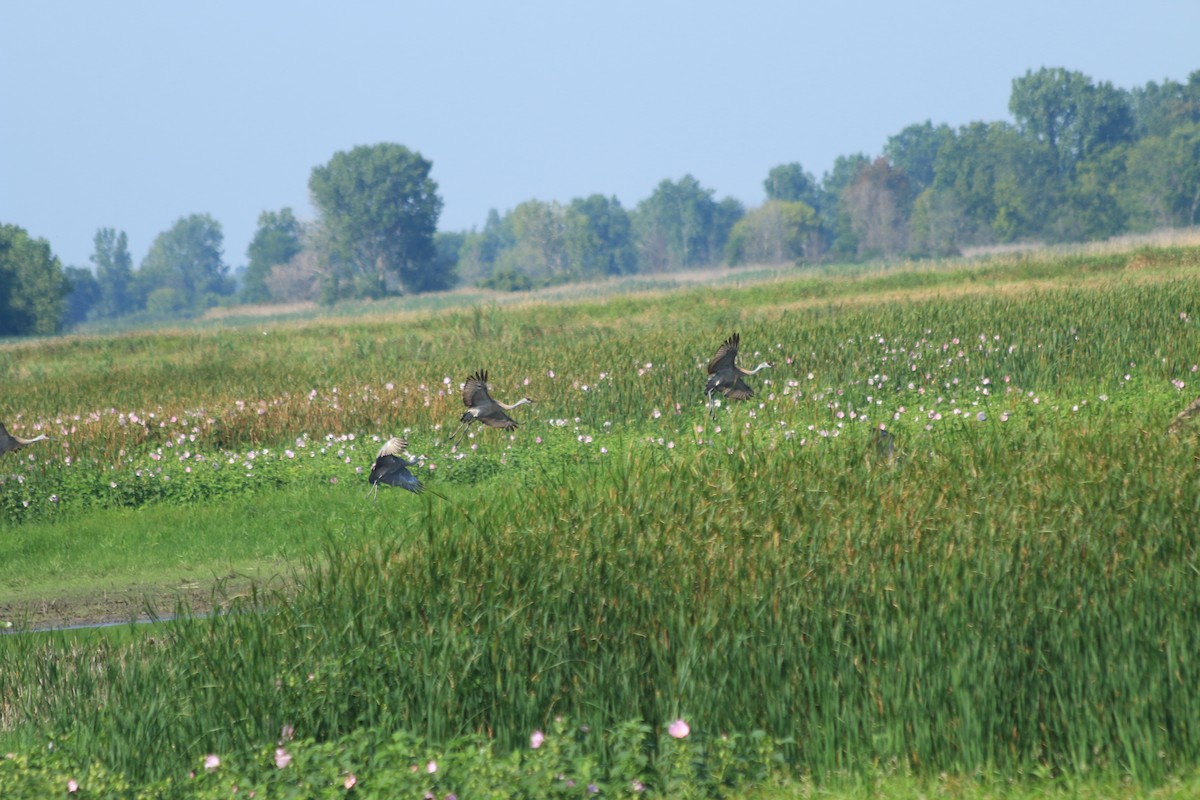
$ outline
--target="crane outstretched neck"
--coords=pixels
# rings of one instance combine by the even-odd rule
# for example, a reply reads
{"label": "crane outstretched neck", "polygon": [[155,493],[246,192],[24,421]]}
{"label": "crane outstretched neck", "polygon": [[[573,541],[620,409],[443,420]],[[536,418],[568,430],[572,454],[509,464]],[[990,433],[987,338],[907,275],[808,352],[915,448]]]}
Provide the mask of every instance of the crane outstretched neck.
{"label": "crane outstretched neck", "polygon": [[497,401],[497,404],[507,411],[510,411],[526,403],[531,404],[535,402],[529,398],[525,397],[510,405],[503,403]]}

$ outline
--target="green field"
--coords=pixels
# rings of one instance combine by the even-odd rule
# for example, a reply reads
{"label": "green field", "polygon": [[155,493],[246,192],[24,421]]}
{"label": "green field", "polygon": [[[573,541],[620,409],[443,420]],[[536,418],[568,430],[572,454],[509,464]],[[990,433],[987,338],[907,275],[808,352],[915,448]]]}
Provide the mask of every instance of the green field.
{"label": "green field", "polygon": [[[88,621],[183,615],[155,625],[0,637],[0,753],[0,795],[36,797],[73,779],[88,790],[142,785],[146,796],[227,797],[233,782],[267,796],[591,796],[810,796],[987,797],[1192,796],[1200,760],[1200,462],[1195,425],[1172,437],[1164,429],[1200,391],[1200,248],[1027,255],[837,272],[734,273],[713,284],[663,289],[632,282],[516,302],[377,303],[342,315],[0,345],[0,416],[14,433],[51,438],[0,460],[0,622],[17,630]],[[531,396],[514,433],[476,429],[458,450],[445,443],[461,412],[460,383],[484,367],[500,400]],[[706,412],[703,367],[732,330],[740,331],[745,364],[775,363],[750,380],[758,396]],[[389,490],[364,498],[373,453],[389,435],[407,435],[421,479],[446,498]],[[884,458],[870,444],[879,423],[895,434],[897,452]],[[688,738],[667,736],[668,723],[684,719]]]}

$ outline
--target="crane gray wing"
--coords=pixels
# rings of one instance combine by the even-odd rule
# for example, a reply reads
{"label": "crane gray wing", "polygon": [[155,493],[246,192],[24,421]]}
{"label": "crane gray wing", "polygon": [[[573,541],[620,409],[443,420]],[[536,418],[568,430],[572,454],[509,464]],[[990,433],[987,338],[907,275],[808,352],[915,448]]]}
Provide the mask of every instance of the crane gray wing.
{"label": "crane gray wing", "polygon": [[475,407],[483,404],[491,399],[487,389],[487,371],[481,370],[468,377],[463,388],[463,401],[465,406],[469,408]]}
{"label": "crane gray wing", "polygon": [[511,430],[518,427],[518,423],[502,409],[499,405],[492,402],[488,409],[477,418],[487,426],[507,430]]}
{"label": "crane gray wing", "polygon": [[753,396],[754,392],[744,381],[740,376],[735,381],[733,385],[723,391],[723,394],[730,399],[735,400],[746,400]]}
{"label": "crane gray wing", "polygon": [[735,332],[721,345],[707,369],[708,374],[714,374],[719,371],[732,369],[738,352],[740,338],[739,334]]}
{"label": "crane gray wing", "polygon": [[373,485],[384,484],[401,487],[415,493],[420,493],[425,489],[421,483],[406,467],[414,466],[414,462],[408,462],[396,455],[383,455],[376,459],[369,476],[369,482]]}

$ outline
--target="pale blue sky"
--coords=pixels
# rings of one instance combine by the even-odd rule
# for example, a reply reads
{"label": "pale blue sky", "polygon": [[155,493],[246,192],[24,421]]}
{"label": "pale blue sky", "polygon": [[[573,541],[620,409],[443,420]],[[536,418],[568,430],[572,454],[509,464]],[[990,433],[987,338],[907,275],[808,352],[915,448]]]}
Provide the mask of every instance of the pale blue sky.
{"label": "pale blue sky", "polygon": [[224,227],[226,263],[241,265],[261,211],[291,206],[302,220],[313,217],[306,186],[312,168],[342,149],[385,141],[403,144],[430,159],[444,200],[441,230],[481,229],[490,208],[503,212],[528,199],[565,202],[594,193],[617,196],[627,209],[648,196],[659,181],[693,174],[705,187],[754,207],[763,201],[763,181],[772,166],[797,161],[819,179],[839,154],[879,154],[889,136],[926,119],[956,127],[977,120],[1005,120],[1012,79],[1038,67],[1065,67],[1126,89],[1169,78],[1182,82],[1200,66],[1200,3],[1195,0],[964,2],[960,0],[797,2],[746,0],[735,2],[390,2],[45,0],[0,0],[0,219],[46,239],[65,265],[89,266],[93,235],[100,226],[126,230],[135,263],[140,263],[156,235],[190,213],[209,213]]}

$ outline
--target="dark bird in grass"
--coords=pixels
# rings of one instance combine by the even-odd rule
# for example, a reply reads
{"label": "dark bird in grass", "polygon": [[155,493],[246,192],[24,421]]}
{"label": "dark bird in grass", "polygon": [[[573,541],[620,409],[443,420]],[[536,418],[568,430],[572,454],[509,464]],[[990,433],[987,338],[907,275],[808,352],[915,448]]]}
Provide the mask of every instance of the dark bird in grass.
{"label": "dark bird in grass", "polygon": [[873,463],[886,464],[891,463],[896,455],[895,436],[881,424],[874,429],[870,447],[867,452],[866,457],[868,465]]}
{"label": "dark bird in grass", "polygon": [[30,439],[15,436],[10,434],[4,424],[0,422],[0,455],[17,450],[28,445],[48,438],[46,435],[42,434]]}
{"label": "dark bird in grass", "polygon": [[480,370],[466,379],[463,389],[463,402],[467,409],[460,418],[460,425],[449,439],[451,443],[474,422],[478,421],[488,426],[508,430],[515,429],[519,424],[507,413],[525,403],[535,402],[526,396],[510,405],[497,401],[490,396],[487,387],[488,374],[486,370]]}
{"label": "dark bird in grass", "polygon": [[407,452],[407,440],[392,436],[379,450],[368,479],[373,488],[368,493],[377,496],[379,484],[397,486],[418,494],[424,491],[424,485],[409,471],[408,467],[416,466],[417,462],[405,460],[404,456]]}
{"label": "dark bird in grass", "polygon": [[762,362],[752,370],[748,370],[735,364],[740,342],[740,333],[734,332],[720,347],[707,369],[709,377],[705,388],[710,414],[715,415],[713,404],[713,395],[718,392],[730,400],[745,400],[753,396],[753,390],[744,382],[743,377],[754,375],[763,369],[773,367],[770,362]]}

